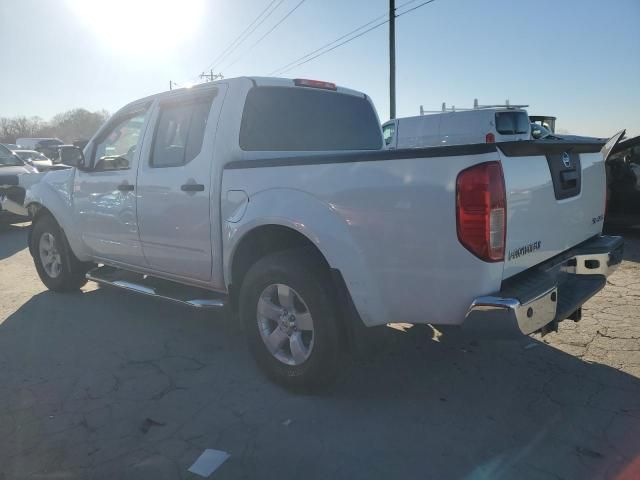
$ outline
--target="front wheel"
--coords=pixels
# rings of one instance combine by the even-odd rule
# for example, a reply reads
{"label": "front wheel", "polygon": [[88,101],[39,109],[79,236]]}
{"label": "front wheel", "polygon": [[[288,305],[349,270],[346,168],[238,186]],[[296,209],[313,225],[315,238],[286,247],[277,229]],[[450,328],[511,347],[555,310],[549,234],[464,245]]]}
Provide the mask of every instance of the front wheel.
{"label": "front wheel", "polygon": [[257,262],[251,267],[244,280],[240,292],[240,315],[245,327],[250,349],[260,368],[273,380],[287,387],[311,389],[324,386],[334,380],[342,361],[346,343],[340,327],[325,266],[314,258],[313,252],[305,248],[268,255]]}
{"label": "front wheel", "polygon": [[31,249],[36,269],[40,278],[48,289],[59,292],[77,290],[83,286],[86,282],[85,274],[87,270],[86,264],[78,261],[70,250],[63,232],[53,218],[49,215],[43,215],[35,220],[32,229],[31,240],[32,244]]}

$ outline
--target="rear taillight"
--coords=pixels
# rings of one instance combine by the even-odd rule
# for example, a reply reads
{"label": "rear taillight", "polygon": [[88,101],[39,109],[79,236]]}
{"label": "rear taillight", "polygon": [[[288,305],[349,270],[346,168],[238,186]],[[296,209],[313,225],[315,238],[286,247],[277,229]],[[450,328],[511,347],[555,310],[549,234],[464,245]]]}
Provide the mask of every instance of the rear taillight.
{"label": "rear taillight", "polygon": [[500,162],[487,162],[464,170],[458,174],[456,188],[457,228],[458,238],[462,245],[479,258],[489,262],[504,261],[506,230],[506,195],[502,170]]}
{"label": "rear taillight", "polygon": [[495,143],[495,135],[492,133],[487,133],[485,137],[485,143]]}

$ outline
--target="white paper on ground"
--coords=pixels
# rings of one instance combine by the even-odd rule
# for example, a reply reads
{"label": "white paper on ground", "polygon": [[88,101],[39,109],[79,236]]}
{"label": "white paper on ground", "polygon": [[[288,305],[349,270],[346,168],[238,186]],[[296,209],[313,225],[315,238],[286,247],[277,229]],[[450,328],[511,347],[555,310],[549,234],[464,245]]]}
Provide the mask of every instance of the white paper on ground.
{"label": "white paper on ground", "polygon": [[206,449],[191,466],[188,471],[206,478],[210,476],[220,465],[231,456],[227,453],[222,451],[210,449]]}

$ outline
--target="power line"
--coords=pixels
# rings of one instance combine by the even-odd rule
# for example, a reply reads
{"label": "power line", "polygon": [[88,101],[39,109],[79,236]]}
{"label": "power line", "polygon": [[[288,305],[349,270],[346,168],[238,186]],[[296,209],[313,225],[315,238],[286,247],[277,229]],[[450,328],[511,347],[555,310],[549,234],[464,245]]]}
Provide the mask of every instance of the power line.
{"label": "power line", "polygon": [[[429,0],[422,3],[403,12],[395,16],[398,17],[399,17],[406,14],[411,12],[421,7],[434,2],[436,0]],[[412,2],[411,2],[409,3],[414,3]],[[400,7],[399,7],[397,8],[402,8]]]}
{"label": "power line", "polygon": [[[283,74],[293,69],[309,62],[346,44],[388,23],[389,19],[388,18],[383,21],[364,31],[334,46],[308,58],[306,60],[299,62],[302,58],[305,58],[311,54],[308,54],[293,62],[291,62],[296,64],[290,67],[284,67],[276,71],[279,75]],[[428,0],[410,9],[396,15],[396,18],[435,1],[436,0]],[[353,33],[374,22],[373,20],[348,34],[342,37],[348,36]],[[415,3],[416,0],[406,2],[406,3],[396,8],[397,10],[408,5],[408,4]],[[337,40],[335,40],[328,45],[334,44]],[[376,18],[386,17],[386,15],[384,15]],[[315,51],[322,50],[322,48]]]}
{"label": "power line", "polygon": [[369,25],[387,16],[384,14],[379,16],[365,24],[350,32],[338,38],[303,56],[276,70],[272,71],[269,75],[272,75],[294,64],[299,61],[312,55],[324,49],[362,29]]}
{"label": "power line", "polygon": [[248,50],[241,54],[231,63],[226,67],[227,69],[234,65],[243,57],[248,53],[254,49],[262,40],[270,34],[303,4],[307,0],[301,0],[283,17],[269,30],[264,34],[255,42],[250,46]]}
{"label": "power line", "polygon": [[[272,75],[310,56],[342,40],[376,22],[382,19],[387,18],[387,13],[384,13],[357,28],[338,38],[299,58],[276,70],[272,71],[269,75]],[[397,9],[401,8],[419,0],[410,0],[400,5]]]}
{"label": "power line", "polygon": [[272,0],[248,26],[216,57],[211,64],[206,68],[211,68],[214,66],[228,53],[240,42],[244,39],[243,38],[247,33],[263,16],[278,0]]}
{"label": "power line", "polygon": [[[284,0],[272,0],[267,6],[227,47],[221,52],[205,70],[212,69],[216,66],[240,46],[253,31],[263,23]],[[277,3],[277,5],[272,9],[271,7]]]}
{"label": "power line", "polygon": [[328,49],[313,56],[282,71],[278,71],[278,75],[283,74],[293,69],[309,62],[346,44],[374,30],[379,27],[389,22],[386,20],[364,31],[359,34],[348,39]]}
{"label": "power line", "polygon": [[[269,75],[281,75],[293,69],[311,61],[344,45],[388,23],[387,13],[374,19],[344,35],[305,55],[276,70],[272,71]],[[435,1],[436,0],[427,0],[418,5],[396,15],[396,18],[413,11],[419,8]],[[354,36],[351,35],[383,18],[387,18],[379,23],[378,23]],[[411,0],[397,7],[396,11],[412,3],[414,3],[418,0]],[[346,40],[337,44],[335,44],[346,37],[351,37]],[[327,49],[331,44],[333,47]]]}

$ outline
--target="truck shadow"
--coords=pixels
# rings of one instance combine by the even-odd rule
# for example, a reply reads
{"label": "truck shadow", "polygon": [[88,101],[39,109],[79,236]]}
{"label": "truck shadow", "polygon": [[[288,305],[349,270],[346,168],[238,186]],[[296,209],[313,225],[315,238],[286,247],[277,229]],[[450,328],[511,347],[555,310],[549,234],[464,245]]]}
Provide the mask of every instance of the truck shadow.
{"label": "truck shadow", "polygon": [[10,219],[5,219],[0,217],[0,260],[10,257],[21,250],[27,248],[27,233],[29,228],[29,224],[25,223],[21,220],[12,222]]}
{"label": "truck shadow", "polygon": [[[428,325],[384,330],[383,342],[374,354],[345,365],[345,372],[328,392],[318,395],[293,394],[268,382],[257,370],[246,349],[242,329],[228,311],[217,314],[193,312],[177,306],[110,289],[87,289],[82,293],[61,295],[45,292],[34,296],[0,325],[0,404],[23,428],[6,427],[4,437],[14,439],[0,450],[0,463],[13,479],[27,463],[8,458],[13,450],[29,447],[27,454],[40,457],[55,448],[61,453],[46,465],[48,473],[67,474],[82,463],[82,455],[108,456],[116,450],[120,456],[107,463],[96,462],[82,474],[113,472],[116,477],[144,452],[168,459],[183,472],[206,447],[231,452],[231,458],[216,474],[216,478],[299,478],[303,468],[306,478],[493,478],[638,478],[640,447],[640,379],[605,365],[586,362],[528,337],[511,340],[481,340],[453,330],[439,337]],[[49,427],[50,418],[56,418],[58,434]],[[141,476],[153,463],[141,463]],[[292,461],[281,461],[282,451]]]}

